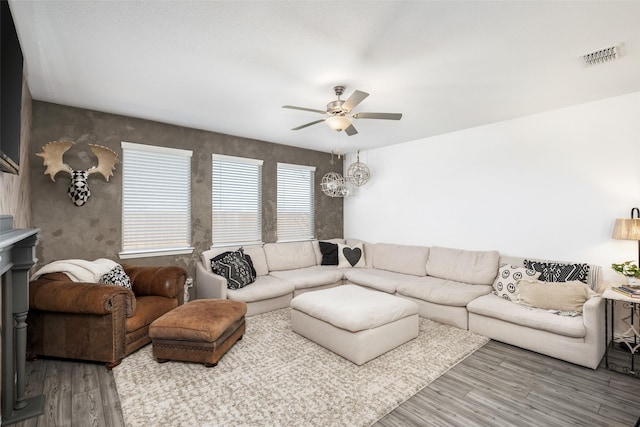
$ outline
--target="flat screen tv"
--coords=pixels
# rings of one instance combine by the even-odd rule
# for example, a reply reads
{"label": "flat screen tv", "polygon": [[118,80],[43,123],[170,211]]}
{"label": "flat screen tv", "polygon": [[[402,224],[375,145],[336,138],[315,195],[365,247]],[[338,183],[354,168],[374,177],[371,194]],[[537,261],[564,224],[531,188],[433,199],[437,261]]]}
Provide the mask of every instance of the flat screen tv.
{"label": "flat screen tv", "polygon": [[0,7],[0,115],[0,171],[17,174],[19,170],[20,152],[20,138],[23,70],[23,57],[17,34],[9,6],[7,0],[0,0]]}

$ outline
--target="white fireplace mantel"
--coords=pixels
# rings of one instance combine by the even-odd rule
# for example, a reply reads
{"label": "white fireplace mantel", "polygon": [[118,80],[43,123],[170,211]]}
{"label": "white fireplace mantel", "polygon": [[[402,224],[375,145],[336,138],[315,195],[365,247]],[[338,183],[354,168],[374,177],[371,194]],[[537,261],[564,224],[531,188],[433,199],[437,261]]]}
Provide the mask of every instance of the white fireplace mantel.
{"label": "white fireplace mantel", "polygon": [[12,216],[0,215],[0,270],[2,289],[2,392],[1,400],[2,426],[14,423],[43,414],[44,398],[41,394],[25,399],[25,376],[27,332],[26,321],[29,305],[28,291],[29,287],[29,269],[35,264],[36,259],[34,255],[39,229],[14,229]]}

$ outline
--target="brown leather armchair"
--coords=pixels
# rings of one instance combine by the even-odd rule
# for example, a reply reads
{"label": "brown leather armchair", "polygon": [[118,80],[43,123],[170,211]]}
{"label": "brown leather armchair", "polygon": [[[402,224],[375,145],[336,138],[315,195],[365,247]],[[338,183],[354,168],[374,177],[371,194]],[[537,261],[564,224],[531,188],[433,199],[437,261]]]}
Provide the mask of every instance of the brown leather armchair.
{"label": "brown leather armchair", "polygon": [[48,356],[105,362],[109,369],[118,365],[124,357],[151,342],[148,333],[149,325],[160,316],[184,303],[184,286],[188,276],[186,270],[180,267],[146,267],[122,265],[131,280],[132,290],[123,287],[90,283],[73,282],[63,273],[52,273],[44,275],[29,283],[29,311],[27,321],[27,357]]}

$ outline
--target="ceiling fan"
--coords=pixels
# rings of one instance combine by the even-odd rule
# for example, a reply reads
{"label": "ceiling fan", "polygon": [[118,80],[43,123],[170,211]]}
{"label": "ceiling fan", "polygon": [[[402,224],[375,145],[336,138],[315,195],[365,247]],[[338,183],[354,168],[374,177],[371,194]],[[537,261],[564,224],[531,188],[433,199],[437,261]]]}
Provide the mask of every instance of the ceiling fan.
{"label": "ceiling fan", "polygon": [[346,100],[341,100],[340,97],[344,92],[345,86],[335,86],[334,90],[338,99],[327,104],[326,110],[322,110],[309,108],[286,105],[282,106],[284,108],[314,112],[329,116],[294,128],[291,130],[299,130],[324,121],[332,129],[338,131],[344,130],[350,137],[358,133],[352,123],[353,119],[372,119],[399,120],[403,117],[401,113],[369,113],[365,112],[357,113],[351,111],[370,94],[357,90]]}

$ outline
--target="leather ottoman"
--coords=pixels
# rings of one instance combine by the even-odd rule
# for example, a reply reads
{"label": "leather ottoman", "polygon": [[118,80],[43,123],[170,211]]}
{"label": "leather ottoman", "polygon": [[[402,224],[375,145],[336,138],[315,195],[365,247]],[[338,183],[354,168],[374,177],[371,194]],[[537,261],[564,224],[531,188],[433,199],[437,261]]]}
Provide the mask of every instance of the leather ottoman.
{"label": "leather ottoman", "polygon": [[245,326],[246,303],[237,301],[214,299],[203,299],[190,302],[174,309],[152,322],[149,329],[149,335],[152,341],[153,355],[157,362],[162,363],[169,360],[204,363],[208,367],[215,366],[219,360],[244,334]]}

